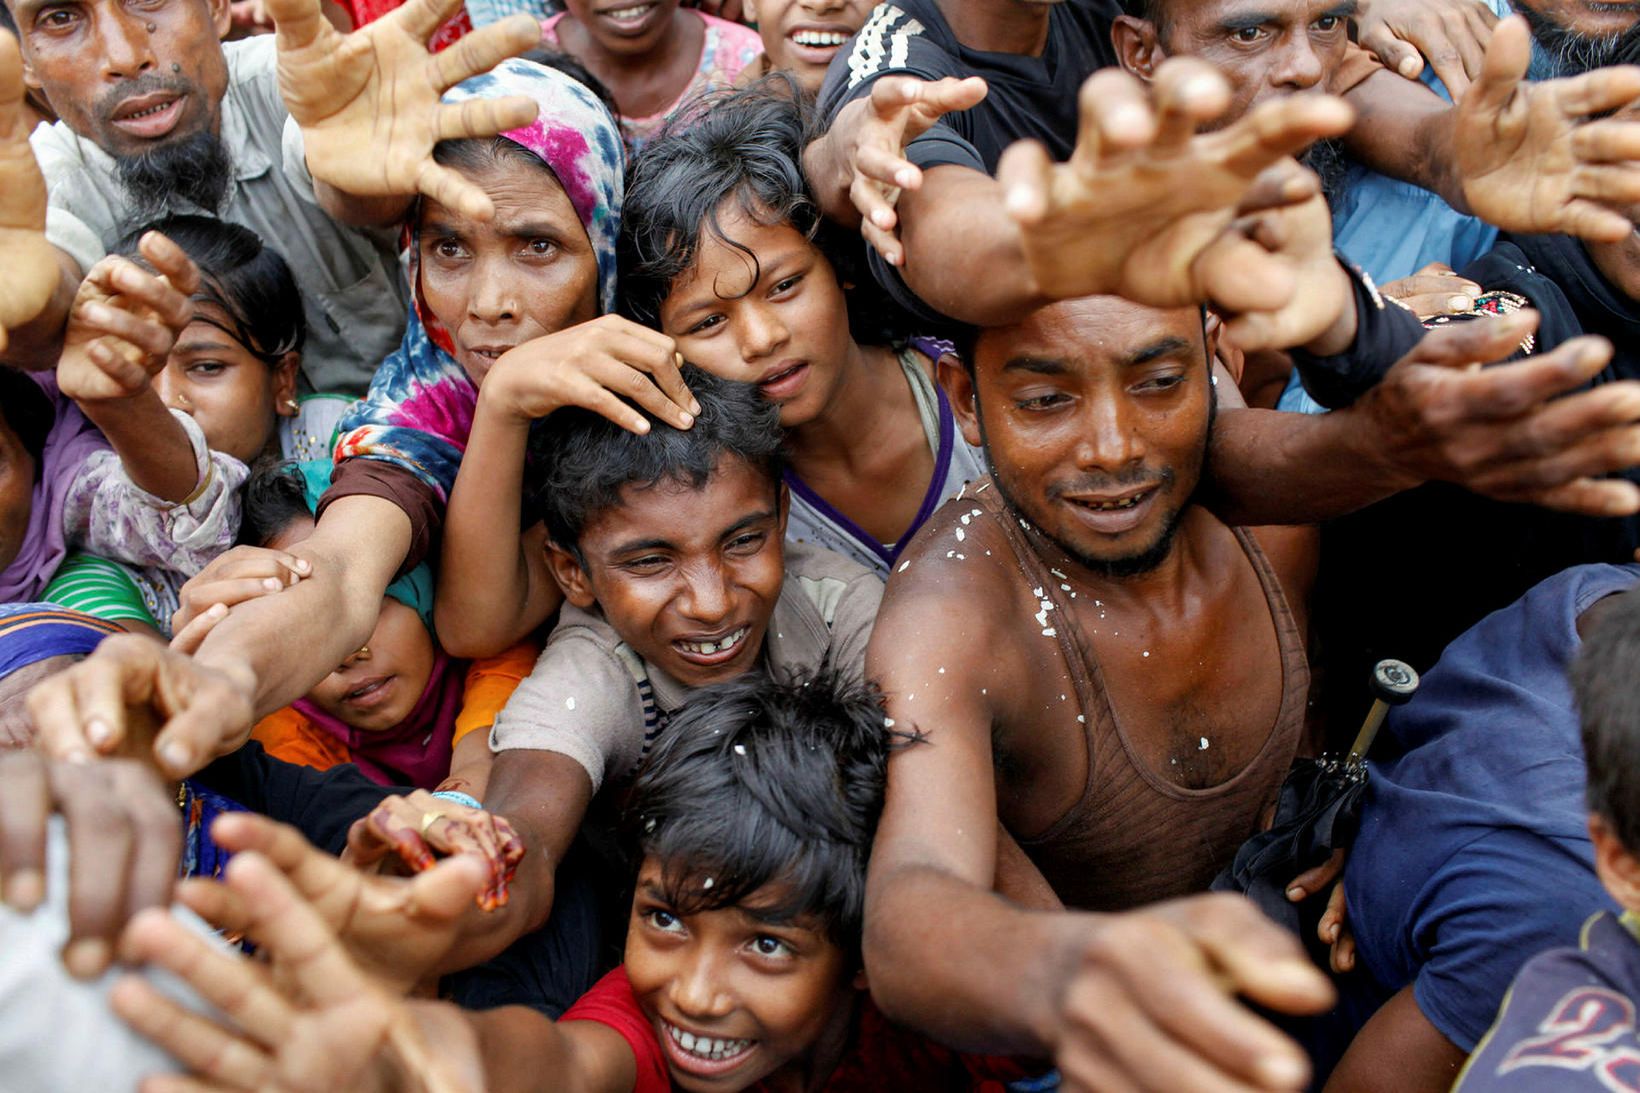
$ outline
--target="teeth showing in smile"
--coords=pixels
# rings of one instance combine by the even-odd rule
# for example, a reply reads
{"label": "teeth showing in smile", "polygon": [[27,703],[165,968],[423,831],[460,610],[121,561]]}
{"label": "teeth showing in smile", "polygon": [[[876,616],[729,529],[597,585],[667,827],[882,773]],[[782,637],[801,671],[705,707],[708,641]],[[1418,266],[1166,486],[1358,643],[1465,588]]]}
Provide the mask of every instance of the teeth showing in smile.
{"label": "teeth showing in smile", "polygon": [[635,22],[649,13],[656,5],[651,2],[613,10],[606,13],[610,19],[620,22]]}
{"label": "teeth showing in smile", "polygon": [[718,1060],[735,1056],[745,1051],[752,1045],[753,1041],[744,1039],[727,1040],[694,1035],[667,1024],[667,1030],[672,1040],[685,1052],[705,1059]]}
{"label": "teeth showing in smile", "polygon": [[829,47],[840,46],[848,39],[843,33],[811,30],[798,30],[791,35],[792,40],[799,45],[811,47]]}
{"label": "teeth showing in smile", "polygon": [[1145,498],[1146,494],[1140,494],[1117,501],[1107,502],[1081,502],[1084,506],[1096,511],[1117,511],[1131,508]]}
{"label": "teeth showing in smile", "polygon": [[728,650],[737,646],[745,637],[748,631],[748,627],[743,627],[715,642],[678,642],[679,646],[685,650],[700,655],[711,655]]}

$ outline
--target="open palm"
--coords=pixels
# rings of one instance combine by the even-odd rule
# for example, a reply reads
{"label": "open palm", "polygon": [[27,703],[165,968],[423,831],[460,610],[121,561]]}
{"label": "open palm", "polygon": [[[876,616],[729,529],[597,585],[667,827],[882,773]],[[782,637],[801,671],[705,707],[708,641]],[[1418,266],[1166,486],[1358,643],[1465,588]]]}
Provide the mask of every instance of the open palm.
{"label": "open palm", "polygon": [[318,0],[268,0],[277,31],[279,84],[287,108],[303,132],[307,165],[316,179],[346,194],[363,197],[426,194],[470,217],[485,219],[494,212],[488,196],[457,173],[432,161],[432,148],[440,140],[491,136],[529,124],[537,115],[536,103],[524,97],[469,100],[456,105],[439,102],[444,90],[538,44],[540,26],[528,16],[514,16],[473,32],[442,53],[430,54],[426,42],[462,0],[409,0],[390,14],[345,36],[323,17]]}

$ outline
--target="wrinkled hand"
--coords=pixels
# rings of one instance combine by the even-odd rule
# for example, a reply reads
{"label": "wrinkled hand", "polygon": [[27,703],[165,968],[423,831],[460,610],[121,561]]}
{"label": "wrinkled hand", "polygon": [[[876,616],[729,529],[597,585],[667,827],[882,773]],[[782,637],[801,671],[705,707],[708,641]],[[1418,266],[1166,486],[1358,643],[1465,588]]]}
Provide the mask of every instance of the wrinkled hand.
{"label": "wrinkled hand", "polygon": [[57,375],[61,392],[79,402],[96,402],[126,399],[149,390],[153,376],[163,369],[175,341],[191,320],[193,312],[192,295],[199,286],[198,268],[183,250],[160,233],[150,231],[139,241],[139,251],[155,272],[150,272],[123,256],[109,255],[94,265],[80,285],[68,317]]}
{"label": "wrinkled hand", "polygon": [[1609,364],[1613,347],[1601,337],[1571,339],[1553,352],[1483,369],[1482,363],[1506,360],[1537,327],[1538,315],[1530,311],[1444,327],[1432,332],[1355,405],[1366,417],[1387,480],[1409,487],[1427,481],[1447,481],[1495,499],[1599,516],[1624,516],[1640,512],[1640,489],[1629,481],[1600,477],[1640,463],[1640,381],[1608,382],[1574,394]]}
{"label": "wrinkled hand", "polygon": [[375,866],[393,853],[413,872],[423,872],[435,866],[438,857],[462,854],[474,856],[485,864],[487,881],[476,903],[486,913],[508,904],[508,888],[527,849],[507,820],[482,809],[473,809],[417,789],[408,795],[386,797],[370,814],[351,825],[343,860],[361,867]]}
{"label": "wrinkled hand", "polygon": [[[1350,126],[1353,111],[1339,99],[1317,94],[1287,96],[1256,106],[1245,118],[1217,132],[1197,135],[1197,127],[1221,117],[1231,103],[1226,79],[1208,64],[1186,57],[1167,61],[1158,71],[1151,93],[1128,73],[1105,69],[1085,82],[1080,95],[1081,129],[1071,160],[1054,165],[1040,143],[1019,141],[1005,152],[997,173],[1008,212],[1020,226],[1024,253],[1039,293],[1051,300],[1110,293],[1153,307],[1176,307],[1209,300],[1233,313],[1275,310],[1289,302],[1295,289],[1290,271],[1255,248],[1229,241],[1241,262],[1199,262],[1238,216],[1264,173],[1318,139],[1338,135]],[[1315,192],[1314,180],[1287,174],[1291,192],[1258,203],[1308,200]]]}
{"label": "wrinkled hand", "polygon": [[176,877],[181,848],[181,828],[176,805],[147,765],[126,759],[81,764],[49,759],[33,750],[0,752],[0,870],[6,904],[21,912],[33,911],[46,897],[47,822],[53,812],[63,815],[70,847],[68,904],[70,933],[64,952],[65,966],[79,978],[93,978],[109,966],[121,931],[131,917],[146,908],[167,905]]}
{"label": "wrinkled hand", "polygon": [[538,111],[533,100],[519,96],[440,104],[441,93],[538,44],[540,25],[528,15],[515,15],[476,30],[439,54],[429,54],[426,42],[459,5],[461,0],[412,0],[350,34],[343,35],[322,15],[319,0],[266,0],[276,27],[280,89],[290,114],[302,129],[307,164],[315,179],[350,195],[371,197],[425,194],[469,217],[487,221],[494,209],[486,193],[455,171],[434,163],[431,152],[439,140],[491,136],[532,123]]}
{"label": "wrinkled hand", "polygon": [[1053,1051],[1066,1090],[1188,1090],[1221,1089],[1302,1090],[1310,1070],[1302,1050],[1238,1002],[1237,995],[1281,1013],[1306,1014],[1322,1011],[1333,1001],[1330,987],[1293,937],[1241,897],[1220,894],[1192,898],[1103,919],[1085,944],[1060,1000],[1060,1025]]}
{"label": "wrinkled hand", "polygon": [[[248,812],[219,817],[210,833],[219,846],[236,854],[253,850],[271,862],[338,936],[352,958],[376,981],[398,993],[406,993],[435,971],[461,937],[460,920],[490,879],[475,855],[458,854],[411,878],[369,875],[312,847],[296,829]],[[202,917],[231,931],[249,929],[255,910],[220,885],[191,881],[179,885],[179,899]]]}
{"label": "wrinkled hand", "polygon": [[1316,931],[1318,940],[1329,947],[1329,965],[1334,973],[1343,974],[1353,969],[1355,954],[1354,938],[1348,927],[1343,874],[1348,854],[1347,849],[1341,848],[1334,851],[1327,861],[1302,873],[1291,882],[1285,893],[1290,902],[1299,903],[1323,891],[1328,891],[1327,904],[1318,922]]}
{"label": "wrinkled hand", "polygon": [[180,606],[170,620],[173,633],[179,634],[205,612],[216,606],[231,608],[241,603],[288,589],[312,574],[312,563],[306,559],[284,551],[250,546],[233,548],[214,559],[198,574],[185,583],[179,593]]}
{"label": "wrinkled hand", "polygon": [[0,254],[5,255],[5,276],[0,279],[0,352],[7,346],[7,332],[34,319],[44,309],[56,291],[62,273],[57,253],[46,237],[47,188],[29,142],[29,120],[24,105],[25,91],[20,50],[16,38],[0,29]]}
{"label": "wrinkled hand", "polygon": [[151,725],[159,726],[150,748],[161,771],[175,779],[185,778],[246,742],[252,729],[254,681],[248,669],[231,673],[208,667],[147,637],[117,634],[104,640],[88,658],[38,684],[28,695],[27,705],[38,731],[36,746],[51,757],[83,761],[97,754],[112,754],[143,745]]}
{"label": "wrinkled hand", "polygon": [[[267,968],[206,938],[159,909],[134,918],[123,939],[123,954],[132,961],[156,965],[186,982],[221,1015],[221,1020],[184,1008],[141,978],[121,978],[109,997],[113,1009],[126,1023],[172,1055],[203,1085],[184,1079],[167,1088],[322,1093],[338,1090],[414,1090],[426,1093],[458,1093],[483,1089],[481,1065],[470,1053],[457,1064],[448,1044],[430,1042],[409,1005],[378,985],[350,956],[323,913],[263,855],[247,850],[228,863],[224,883],[196,882],[216,890],[217,900],[196,900],[213,908],[232,908],[233,914],[206,920],[227,930],[242,929],[270,962]],[[441,880],[452,890],[467,893],[477,876],[458,863]],[[155,1079],[144,1088],[159,1088],[171,1079]]]}
{"label": "wrinkled hand", "polygon": [[1618,118],[1589,119],[1640,99],[1640,66],[1613,66],[1573,78],[1526,82],[1532,43],[1525,19],[1515,15],[1497,26],[1479,78],[1459,104],[1454,122],[1453,158],[1464,196],[1474,214],[1503,229],[1516,232],[1565,233],[1600,242],[1620,242],[1635,230],[1626,210],[1640,199],[1640,122]]}
{"label": "wrinkled hand", "polygon": [[892,266],[904,265],[904,249],[896,235],[897,217],[894,207],[901,192],[921,188],[923,172],[904,157],[906,146],[949,113],[962,112],[982,102],[989,88],[979,77],[925,81],[911,76],[888,76],[875,81],[869,95],[850,103],[840,111],[828,135],[845,174],[849,201],[860,216],[860,228],[867,242]]}
{"label": "wrinkled hand", "polygon": [[617,315],[606,315],[555,333],[531,340],[500,356],[485,379],[480,398],[518,421],[533,421],[568,406],[578,406],[596,413],[639,436],[649,432],[650,422],[623,399],[629,399],[680,430],[690,428],[700,407],[681,378],[675,340]]}
{"label": "wrinkled hand", "polygon": [[1274,187],[1276,193],[1288,192],[1307,181],[1314,185],[1315,195],[1303,201],[1276,205],[1241,217],[1197,259],[1198,274],[1204,283],[1218,286],[1221,295],[1252,268],[1280,271],[1291,288],[1289,300],[1278,308],[1239,313],[1215,300],[1215,310],[1225,321],[1225,331],[1233,348],[1245,352],[1277,350],[1324,341],[1316,350],[1323,353],[1340,352],[1354,340],[1353,283],[1334,254],[1330,211],[1314,175],[1290,160],[1267,173],[1255,190]]}
{"label": "wrinkled hand", "polygon": [[1476,299],[1484,290],[1481,286],[1460,276],[1447,265],[1437,262],[1428,265],[1411,276],[1386,283],[1380,287],[1381,295],[1402,305],[1423,320],[1438,316],[1469,313]]}
{"label": "wrinkled hand", "polygon": [[1499,17],[1480,0],[1369,0],[1356,17],[1360,45],[1375,54],[1385,66],[1410,80],[1421,77],[1426,57],[1454,101],[1460,100],[1473,80],[1479,77],[1486,48]]}

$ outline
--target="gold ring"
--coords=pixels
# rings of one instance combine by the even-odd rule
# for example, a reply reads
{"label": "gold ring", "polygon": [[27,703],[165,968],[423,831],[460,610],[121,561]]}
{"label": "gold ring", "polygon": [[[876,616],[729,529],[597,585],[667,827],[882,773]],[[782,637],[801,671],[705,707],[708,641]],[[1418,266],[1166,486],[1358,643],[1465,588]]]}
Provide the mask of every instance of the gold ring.
{"label": "gold ring", "polygon": [[437,811],[425,814],[420,823],[419,833],[424,837],[432,825],[447,815],[443,812]]}

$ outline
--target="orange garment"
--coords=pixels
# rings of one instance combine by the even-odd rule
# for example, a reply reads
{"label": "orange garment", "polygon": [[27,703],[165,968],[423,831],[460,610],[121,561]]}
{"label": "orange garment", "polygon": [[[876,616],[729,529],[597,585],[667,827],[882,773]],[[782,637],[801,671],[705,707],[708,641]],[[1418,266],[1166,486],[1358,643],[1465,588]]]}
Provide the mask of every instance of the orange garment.
{"label": "orange garment", "polygon": [[541,652],[541,645],[529,638],[496,656],[474,661],[466,676],[463,707],[457,719],[452,747],[468,734],[480,730],[488,731],[518,685],[531,673]]}
{"label": "orange garment", "polygon": [[[526,640],[494,657],[475,660],[468,669],[464,684],[462,708],[457,717],[452,747],[470,732],[489,729],[517,686],[532,671],[541,647],[533,640]],[[290,706],[267,716],[254,727],[251,737],[261,743],[269,755],[287,762],[323,770],[352,761],[351,753],[346,744]]]}

